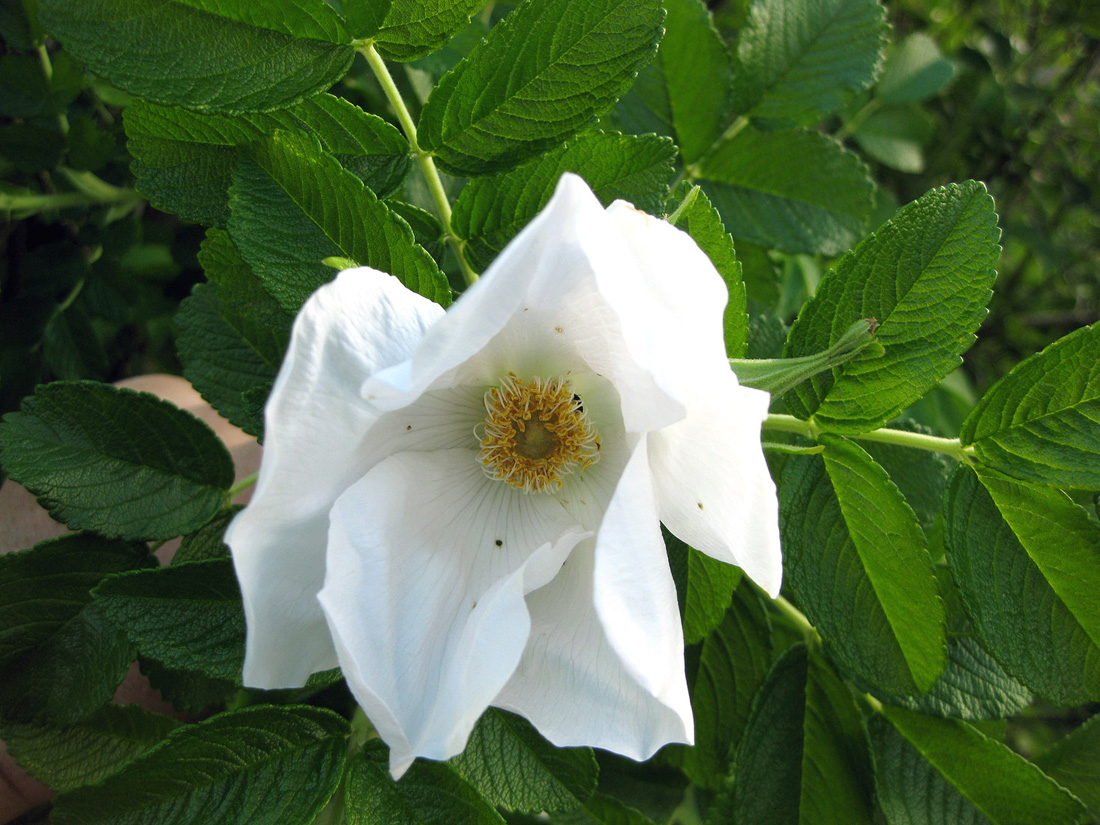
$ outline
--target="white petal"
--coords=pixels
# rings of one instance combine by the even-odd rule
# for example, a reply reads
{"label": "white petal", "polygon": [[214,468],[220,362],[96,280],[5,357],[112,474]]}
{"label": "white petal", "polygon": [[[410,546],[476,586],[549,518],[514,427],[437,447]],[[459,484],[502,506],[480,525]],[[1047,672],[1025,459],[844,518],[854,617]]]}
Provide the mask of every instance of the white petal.
{"label": "white petal", "polygon": [[475,722],[511,676],[527,640],[530,623],[523,595],[552,579],[569,551],[587,535],[550,495],[531,495],[486,478],[472,450],[447,450],[428,453],[402,453],[382,461],[338,499],[333,509],[325,583],[320,598],[339,652],[340,663],[352,691],[391,750],[391,771],[398,777],[416,756],[442,760],[461,752]]}
{"label": "white petal", "polygon": [[776,490],[766,464],[760,442],[760,424],[766,416],[770,399],[767,393],[738,385],[736,377],[726,368],[721,368],[697,386],[684,421],[649,435],[650,457],[659,498],[661,519],[672,532],[693,547],[717,559],[737,565],[774,598],[779,593],[782,575]]}
{"label": "white petal", "polygon": [[[444,319],[428,333],[411,361],[375,376],[363,388],[364,397],[383,409],[399,409],[425,389],[464,384],[491,385],[510,372],[526,377],[584,371],[603,375],[614,384],[622,400],[623,416],[631,432],[661,427],[684,416],[683,404],[657,384],[647,360],[653,357],[649,322],[660,317],[661,307],[640,321],[622,315],[639,309],[628,302],[633,285],[638,279],[629,247],[585,183],[578,176],[565,174],[545,209],[507,246],[481,278],[456,302]],[[617,306],[608,301],[611,293],[617,296]]]}
{"label": "white petal", "polygon": [[406,289],[394,277],[367,268],[345,271],[310,296],[295,322],[290,346],[266,408],[265,447],[258,483],[250,505],[233,522],[226,534],[242,589],[247,627],[244,684],[263,688],[300,687],[312,672],[336,665],[335,652],[316,597],[323,582],[329,510],[335,499],[364,472],[362,441],[376,415],[358,394],[365,376],[407,358],[426,329],[444,313],[439,306]]}
{"label": "white petal", "polygon": [[693,719],[684,674],[683,639],[675,592],[656,515],[656,506],[643,444],[634,453],[613,496],[596,539],[583,542],[570,555],[555,580],[527,597],[532,621],[530,640],[515,674],[493,704],[524,714],[548,739],[559,746],[590,745],[644,760],[666,743],[693,741]]}

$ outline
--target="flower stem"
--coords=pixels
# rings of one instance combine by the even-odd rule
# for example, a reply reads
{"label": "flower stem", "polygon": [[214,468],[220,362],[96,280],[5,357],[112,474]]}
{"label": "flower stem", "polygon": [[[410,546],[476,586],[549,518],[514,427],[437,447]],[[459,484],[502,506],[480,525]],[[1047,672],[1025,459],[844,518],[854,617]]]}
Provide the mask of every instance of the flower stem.
{"label": "flower stem", "polygon": [[258,473],[253,473],[235,484],[226,492],[226,500],[227,504],[231,504],[236,497],[256,483],[258,477]]}
{"label": "flower stem", "polygon": [[454,233],[451,222],[452,210],[432,155],[421,148],[418,143],[416,126],[388,69],[370,41],[360,44],[359,49],[364,56],[393,109],[404,132],[440,217],[446,239],[457,259],[467,286],[479,278],[465,256],[465,241]]}
{"label": "flower stem", "polygon": [[[963,446],[959,439],[950,439],[913,432],[888,428],[882,428],[872,431],[849,436],[855,440],[883,443],[941,453],[949,456],[960,462],[969,463],[973,452],[972,448]],[[764,429],[794,433],[815,439],[822,431],[814,422],[780,414],[769,414],[763,424]]]}

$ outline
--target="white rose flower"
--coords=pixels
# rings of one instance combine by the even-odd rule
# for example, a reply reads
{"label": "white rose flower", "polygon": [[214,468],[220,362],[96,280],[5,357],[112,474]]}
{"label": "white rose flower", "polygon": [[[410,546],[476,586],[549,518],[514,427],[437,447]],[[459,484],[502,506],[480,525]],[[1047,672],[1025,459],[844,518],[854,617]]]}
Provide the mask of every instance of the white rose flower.
{"label": "white rose flower", "polygon": [[390,749],[392,774],[400,776],[416,756],[442,760],[461,752],[478,717],[491,705],[522,714],[558,746],[591,745],[643,760],[667,742],[692,742],[693,722],[684,673],[682,629],[659,523],[705,554],[740,567],[770,594],[779,593],[781,568],[776,496],[759,441],[769,395],[739,385],[726,360],[722,320],[728,293],[719,274],[687,234],[620,201],[604,210],[580,177],[564,175],[548,205],[447,312],[380,272],[366,268],[347,270],[308,299],[295,323],[290,347],[266,408],[266,446],[255,495],[227,532],[243,594],[247,625],[244,684],[264,688],[301,687],[312,672],[340,665],[355,696]]}

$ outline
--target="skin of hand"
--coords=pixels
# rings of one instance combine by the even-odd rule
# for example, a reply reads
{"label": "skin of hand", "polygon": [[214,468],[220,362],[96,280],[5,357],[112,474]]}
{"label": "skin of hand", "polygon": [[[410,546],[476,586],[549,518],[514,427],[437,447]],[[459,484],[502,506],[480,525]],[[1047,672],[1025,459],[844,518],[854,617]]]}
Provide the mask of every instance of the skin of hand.
{"label": "skin of hand", "polygon": [[[195,415],[209,425],[228,448],[234,460],[237,482],[253,473],[259,468],[261,449],[256,440],[220,417],[183,378],[169,375],[146,375],[119,381],[118,386],[152,393]],[[0,554],[26,549],[41,541],[67,533],[65,526],[50,519],[46,511],[37,504],[35,497],[14,481],[6,480],[0,488]],[[0,740],[0,823],[7,823],[51,799],[54,792],[22,770],[8,752],[4,743]],[[117,704],[138,704],[150,711],[180,716],[175,709],[153,689],[134,663],[112,700]],[[175,540],[164,545],[155,553],[163,565],[169,562],[179,543]],[[237,499],[237,503],[247,503],[250,489]]]}

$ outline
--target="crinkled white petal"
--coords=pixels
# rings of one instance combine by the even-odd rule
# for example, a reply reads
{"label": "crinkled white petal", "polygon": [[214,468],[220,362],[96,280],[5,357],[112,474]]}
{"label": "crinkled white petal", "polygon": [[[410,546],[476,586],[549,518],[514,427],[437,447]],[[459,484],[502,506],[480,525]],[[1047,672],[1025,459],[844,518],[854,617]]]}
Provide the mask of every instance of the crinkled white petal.
{"label": "crinkled white petal", "polygon": [[550,741],[560,746],[591,745],[638,759],[646,759],[667,742],[692,742],[693,724],[684,671],[682,631],[675,592],[656,515],[656,504],[643,443],[639,444],[622,475],[595,538],[578,545],[551,583],[527,597],[532,622],[530,638],[517,670],[493,704],[525,715]]}
{"label": "crinkled white petal", "polygon": [[366,268],[343,272],[309,298],[295,322],[290,346],[266,407],[265,448],[258,483],[250,505],[234,520],[226,534],[242,589],[247,630],[243,683],[257,688],[301,687],[310,674],[336,665],[335,651],[316,597],[323,584],[329,513],[335,499],[364,472],[363,439],[376,415],[357,393],[364,376],[408,358],[425,331],[444,314],[439,306],[408,290],[390,275]]}
{"label": "crinkled white petal", "polygon": [[341,667],[355,696],[391,750],[391,771],[398,777],[417,756],[443,760],[461,752],[476,721],[510,677],[526,644],[530,625],[524,595],[551,580],[576,542],[588,536],[550,495],[529,495],[485,476],[473,451],[457,449],[422,453],[400,453],[381,462],[341,496],[333,506],[325,582],[319,598],[336,643]]}
{"label": "crinkled white petal", "polygon": [[492,384],[511,371],[524,377],[592,371],[610,380],[620,394],[623,418],[631,432],[657,428],[684,417],[683,402],[657,383],[649,362],[656,354],[645,324],[623,314],[651,309],[631,304],[630,293],[638,276],[635,261],[623,237],[584,182],[575,175],[564,174],[549,204],[506,248],[483,275],[425,337],[411,361],[377,374],[364,383],[363,396],[381,409],[398,409],[429,388]]}
{"label": "crinkled white petal", "polygon": [[690,398],[687,417],[683,421],[649,435],[650,460],[660,502],[660,518],[673,533],[693,547],[721,561],[738,565],[773,598],[779,594],[782,576],[777,495],[760,443],[760,424],[766,416],[770,399],[767,393],[738,385],[736,377],[726,368],[721,368],[698,384]]}

